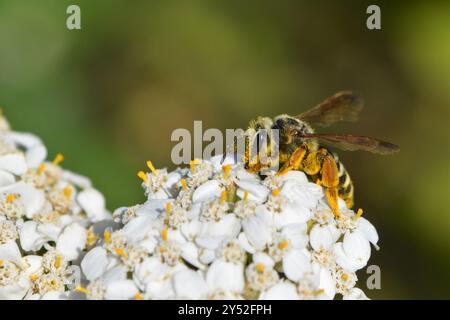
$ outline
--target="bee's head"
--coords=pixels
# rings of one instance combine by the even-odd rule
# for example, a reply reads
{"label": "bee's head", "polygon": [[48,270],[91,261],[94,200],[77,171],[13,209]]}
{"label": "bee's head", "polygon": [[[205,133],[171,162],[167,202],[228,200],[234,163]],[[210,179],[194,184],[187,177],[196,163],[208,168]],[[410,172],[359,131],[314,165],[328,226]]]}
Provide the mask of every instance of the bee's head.
{"label": "bee's head", "polygon": [[280,115],[275,117],[273,121],[272,129],[280,130],[279,131],[280,144],[291,145],[299,146],[304,140],[301,136],[302,134],[313,133],[312,129],[307,123],[300,120],[296,118],[286,115]]}

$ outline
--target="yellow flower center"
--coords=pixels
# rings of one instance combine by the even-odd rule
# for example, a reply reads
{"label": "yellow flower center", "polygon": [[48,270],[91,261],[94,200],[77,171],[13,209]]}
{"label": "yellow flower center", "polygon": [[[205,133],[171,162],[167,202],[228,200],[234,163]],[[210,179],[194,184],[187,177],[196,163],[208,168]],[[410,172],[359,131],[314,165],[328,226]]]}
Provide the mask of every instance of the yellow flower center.
{"label": "yellow flower center", "polygon": [[255,265],[257,271],[260,273],[264,272],[265,267],[263,263],[258,263],[257,265],[256,263],[256,267]]}

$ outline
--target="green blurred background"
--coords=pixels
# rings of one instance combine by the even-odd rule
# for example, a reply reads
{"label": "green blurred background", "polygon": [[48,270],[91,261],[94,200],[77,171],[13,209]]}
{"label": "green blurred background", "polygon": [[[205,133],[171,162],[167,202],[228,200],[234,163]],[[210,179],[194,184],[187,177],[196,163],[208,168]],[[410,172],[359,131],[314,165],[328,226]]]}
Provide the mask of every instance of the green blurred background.
{"label": "green blurred background", "polygon": [[[335,126],[333,132],[371,135],[397,143],[403,148],[397,156],[383,157],[357,152],[340,154],[356,184],[356,204],[376,226],[380,234],[380,251],[374,253],[371,262],[380,265],[382,272],[382,289],[367,292],[371,298],[450,298],[450,214],[446,200],[450,193],[450,3],[433,1],[172,1],[48,1],[0,0],[0,102],[15,130],[34,132],[44,139],[49,149],[49,157],[61,151],[66,157],[64,166],[91,177],[97,187],[106,194],[109,209],[144,201],[136,173],[149,158],[159,167],[170,165],[171,133],[176,127],[192,130],[193,120],[203,120],[204,128],[229,128],[244,127],[249,119],[258,115],[297,114],[339,90],[352,89],[364,97],[366,106],[359,123]],[[371,31],[365,27],[368,4],[379,4],[382,11],[382,31]],[[66,9],[69,4],[79,4],[82,14],[82,31],[66,30]]]}

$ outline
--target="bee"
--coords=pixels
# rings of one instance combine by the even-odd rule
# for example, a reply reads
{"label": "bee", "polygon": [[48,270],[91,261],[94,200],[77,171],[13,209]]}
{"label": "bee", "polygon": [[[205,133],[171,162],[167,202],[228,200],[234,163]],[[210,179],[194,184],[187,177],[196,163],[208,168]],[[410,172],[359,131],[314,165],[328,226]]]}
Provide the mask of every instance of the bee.
{"label": "bee", "polygon": [[[292,170],[300,170],[307,174],[311,179],[325,188],[326,198],[335,215],[339,215],[338,197],[343,198],[348,208],[352,208],[354,201],[354,187],[350,176],[336,153],[330,151],[327,146],[349,151],[361,150],[383,155],[391,154],[399,151],[399,147],[391,143],[377,139],[364,136],[344,135],[321,133],[315,133],[312,124],[325,127],[340,121],[356,122],[359,114],[363,107],[363,100],[349,91],[342,91],[330,97],[310,110],[295,116],[291,116],[284,114],[272,118],[266,117],[259,117],[251,121],[245,135],[245,152],[243,156],[245,167],[250,172],[259,173],[266,168],[279,167],[278,175],[283,175]],[[265,144],[261,143],[260,135],[262,129],[267,132],[278,132],[278,141],[274,144],[275,138],[270,133]],[[252,149],[264,148],[265,145],[267,157],[263,159],[260,152],[250,153]],[[278,147],[278,156],[271,157],[275,152],[275,147]]]}

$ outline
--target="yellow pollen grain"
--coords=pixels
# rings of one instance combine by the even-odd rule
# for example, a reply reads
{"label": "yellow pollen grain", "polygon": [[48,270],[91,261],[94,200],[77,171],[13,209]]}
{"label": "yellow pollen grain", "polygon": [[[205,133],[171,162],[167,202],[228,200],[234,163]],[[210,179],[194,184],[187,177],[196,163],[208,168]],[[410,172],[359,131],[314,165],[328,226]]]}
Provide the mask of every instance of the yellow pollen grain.
{"label": "yellow pollen grain", "polygon": [[75,291],[86,294],[87,295],[91,294],[91,291],[79,286],[80,287],[77,287],[76,286]]}
{"label": "yellow pollen grain", "polygon": [[246,191],[245,190],[243,200],[246,201],[248,200],[248,195],[250,194]]}
{"label": "yellow pollen grain", "polygon": [[263,263],[258,263],[257,265],[256,263],[256,267],[255,265],[257,271],[260,273],[264,272],[265,267]]}
{"label": "yellow pollen grain", "polygon": [[111,241],[111,235],[110,231],[106,230],[105,232],[104,230],[104,240],[105,244],[109,244]]}
{"label": "yellow pollen grain", "polygon": [[63,160],[64,162],[64,156],[60,153],[58,153],[54,159],[52,163],[55,165],[59,165]]}
{"label": "yellow pollen grain", "polygon": [[360,208],[359,208],[355,217],[356,221],[358,219],[362,216],[363,212],[364,211]]}
{"label": "yellow pollen grain", "polygon": [[73,189],[69,186],[68,186],[63,189],[64,195],[68,198],[70,198],[72,194]]}
{"label": "yellow pollen grain", "polygon": [[146,172],[140,171],[137,174],[137,176],[145,182],[149,181],[148,180],[148,178],[146,174],[144,173]]}
{"label": "yellow pollen grain", "polygon": [[227,164],[228,165],[224,165],[223,164],[222,169],[224,173],[225,178],[228,178],[229,174],[231,170],[231,165]]}
{"label": "yellow pollen grain", "polygon": [[187,184],[185,179],[181,179],[181,182],[180,180],[183,189],[186,190],[187,190]]}
{"label": "yellow pollen grain", "polygon": [[31,274],[29,277],[29,279],[33,282],[37,281],[39,278],[40,277],[36,274]]}
{"label": "yellow pollen grain", "polygon": [[55,259],[54,265],[56,269],[57,268],[58,269],[61,265],[61,256],[57,255]]}
{"label": "yellow pollen grain", "polygon": [[220,201],[221,204],[224,204],[226,200],[227,196],[227,191],[222,191]]}
{"label": "yellow pollen grain", "polygon": [[317,289],[319,290],[315,290],[313,294],[315,295],[319,295],[325,292],[325,290],[323,289]]}
{"label": "yellow pollen grain", "polygon": [[136,293],[134,296],[134,299],[137,300],[144,300],[144,298],[140,293]]}
{"label": "yellow pollen grain", "polygon": [[273,196],[277,196],[281,191],[281,189],[273,189],[275,190],[271,190],[273,191],[271,192]]}
{"label": "yellow pollen grain", "polygon": [[91,246],[96,243],[97,237],[94,232],[90,229],[87,232],[87,242],[88,246]]}
{"label": "yellow pollen grain", "polygon": [[349,277],[348,274],[344,273],[341,275],[341,279],[344,281],[347,281]]}
{"label": "yellow pollen grain", "polygon": [[195,160],[191,160],[190,163],[190,169],[192,173],[195,172],[195,166],[201,162],[197,159],[193,159]]}
{"label": "yellow pollen grain", "polygon": [[171,202],[167,202],[166,205],[165,209],[166,211],[166,215],[169,216],[172,208],[172,206]]}
{"label": "yellow pollen grain", "polygon": [[287,240],[284,240],[278,244],[278,248],[281,250],[282,250],[286,249],[289,245]]}
{"label": "yellow pollen grain", "polygon": [[127,258],[128,256],[126,252],[122,249],[119,248],[115,250],[116,254],[124,258]]}
{"label": "yellow pollen grain", "polygon": [[151,171],[153,174],[158,175],[158,171],[155,168],[152,162],[150,160],[146,162],[147,166]]}
{"label": "yellow pollen grain", "polygon": [[46,165],[47,164],[43,163],[38,167],[37,174],[39,175],[43,175],[41,174],[45,171]]}
{"label": "yellow pollen grain", "polygon": [[8,194],[7,197],[7,203],[11,204],[15,199],[15,195],[13,194]]}
{"label": "yellow pollen grain", "polygon": [[164,241],[167,241],[168,235],[168,230],[165,228],[164,228],[161,233],[161,236]]}

